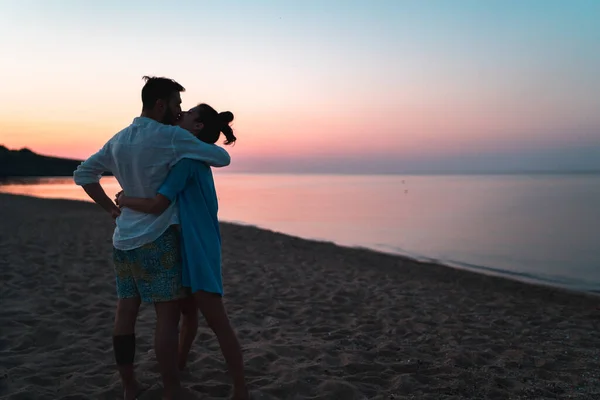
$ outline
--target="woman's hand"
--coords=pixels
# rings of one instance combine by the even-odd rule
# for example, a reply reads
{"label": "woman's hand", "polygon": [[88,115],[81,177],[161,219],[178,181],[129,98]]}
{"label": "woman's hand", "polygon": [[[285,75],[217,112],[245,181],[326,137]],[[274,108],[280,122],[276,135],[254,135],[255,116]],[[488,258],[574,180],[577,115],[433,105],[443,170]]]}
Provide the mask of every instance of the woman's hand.
{"label": "woman's hand", "polygon": [[115,196],[115,203],[119,208],[123,208],[122,201],[123,195],[124,197],[123,190],[120,190]]}
{"label": "woman's hand", "polygon": [[119,208],[115,207],[110,213],[112,218],[115,220],[119,215],[120,217],[121,211]]}

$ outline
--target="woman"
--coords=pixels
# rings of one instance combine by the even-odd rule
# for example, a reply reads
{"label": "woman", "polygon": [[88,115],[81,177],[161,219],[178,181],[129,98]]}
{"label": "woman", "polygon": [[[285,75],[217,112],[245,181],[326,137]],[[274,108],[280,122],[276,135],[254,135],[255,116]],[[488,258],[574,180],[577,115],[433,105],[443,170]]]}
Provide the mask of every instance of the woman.
{"label": "woman", "polygon": [[[183,268],[182,277],[183,286],[191,288],[192,296],[182,302],[183,319],[180,339],[179,356],[179,365],[182,370],[185,366],[190,349],[197,332],[197,307],[216,336],[232,377],[234,386],[233,399],[249,399],[244,375],[243,358],[238,340],[229,320],[222,301],[223,289],[221,274],[221,239],[217,215],[218,203],[211,168],[204,163],[189,159],[182,159],[174,165],[165,181],[154,198],[135,198],[119,193],[117,197],[117,204],[121,207],[127,207],[144,213],[161,214],[176,198],[178,203],[181,227]],[[208,143],[215,144],[222,132],[226,139],[225,144],[229,145],[237,141],[230,124],[234,117],[231,112],[218,112],[208,104],[200,104],[190,110],[180,118],[180,126],[190,131],[199,139]]]}

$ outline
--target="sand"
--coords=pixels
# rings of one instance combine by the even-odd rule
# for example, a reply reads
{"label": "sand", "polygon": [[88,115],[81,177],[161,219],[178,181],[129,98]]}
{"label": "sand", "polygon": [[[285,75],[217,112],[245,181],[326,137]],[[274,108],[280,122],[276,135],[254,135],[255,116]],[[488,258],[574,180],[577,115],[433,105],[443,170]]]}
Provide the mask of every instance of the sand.
{"label": "sand", "polygon": [[[228,310],[243,344],[250,385],[255,399],[533,399],[552,398],[600,399],[597,298],[550,288],[544,288],[359,249],[342,248],[328,243],[308,241],[251,227],[223,224],[224,277]],[[113,364],[111,333],[115,297],[111,257],[112,221],[95,205],[81,202],[0,195],[0,399],[114,399],[120,397],[120,385]],[[183,385],[199,399],[227,399],[230,388],[225,366],[212,333],[202,323]],[[151,345],[154,319],[152,306],[143,306],[138,325],[137,365],[141,381],[150,387],[141,399],[160,399],[160,381]]]}

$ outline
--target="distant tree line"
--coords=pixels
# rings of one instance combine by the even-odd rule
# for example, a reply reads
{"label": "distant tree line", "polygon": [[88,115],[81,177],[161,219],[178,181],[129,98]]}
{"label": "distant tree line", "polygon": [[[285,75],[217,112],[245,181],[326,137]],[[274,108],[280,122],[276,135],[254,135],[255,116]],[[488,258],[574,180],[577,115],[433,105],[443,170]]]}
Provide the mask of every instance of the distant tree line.
{"label": "distant tree line", "polygon": [[73,172],[83,160],[70,159],[40,155],[26,148],[18,150],[11,150],[0,144],[0,178],[17,177],[39,177],[62,176],[72,176]]}

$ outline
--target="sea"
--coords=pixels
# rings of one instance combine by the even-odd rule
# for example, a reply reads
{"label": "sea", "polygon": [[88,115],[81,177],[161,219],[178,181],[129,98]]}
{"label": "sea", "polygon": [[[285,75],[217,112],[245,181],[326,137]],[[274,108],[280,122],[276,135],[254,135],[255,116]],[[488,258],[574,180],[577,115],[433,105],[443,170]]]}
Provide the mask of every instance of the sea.
{"label": "sea", "polygon": [[[577,291],[600,292],[600,174],[428,175],[318,175],[242,174],[221,172],[214,175],[219,198],[219,218],[223,221],[252,225],[304,238],[328,241],[345,246],[360,247],[442,263],[455,267],[546,285],[563,287]],[[70,177],[12,179],[0,183],[0,192],[42,197],[91,201],[80,187],[75,186]],[[101,182],[111,197],[121,188],[113,177],[104,177]]]}

